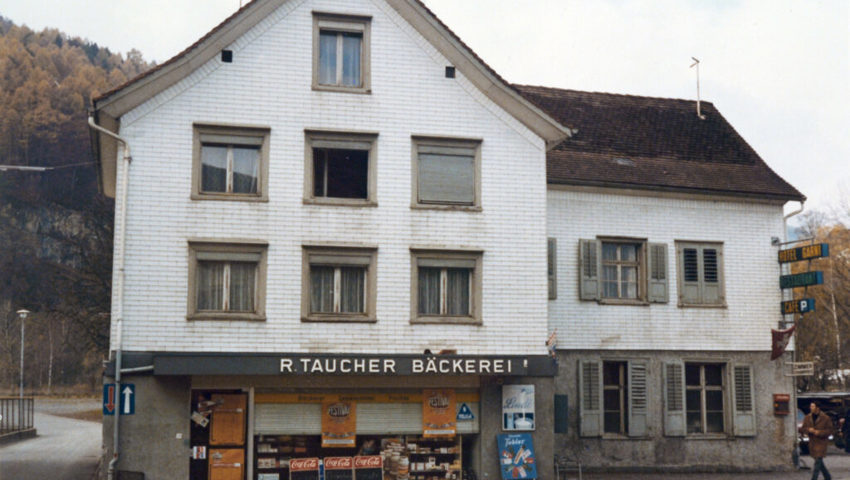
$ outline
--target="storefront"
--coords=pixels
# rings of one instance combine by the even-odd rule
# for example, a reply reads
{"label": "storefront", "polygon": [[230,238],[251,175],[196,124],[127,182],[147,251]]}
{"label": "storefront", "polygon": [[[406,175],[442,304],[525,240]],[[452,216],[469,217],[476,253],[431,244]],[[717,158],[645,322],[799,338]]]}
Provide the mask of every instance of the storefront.
{"label": "storefront", "polygon": [[[153,354],[154,379],[177,376],[190,378],[190,404],[184,413],[189,424],[190,478],[200,480],[376,479],[389,480],[416,480],[482,478],[482,472],[489,472],[489,478],[499,478],[498,435],[510,430],[526,431],[536,438],[539,453],[551,447],[551,428],[536,428],[535,417],[548,419],[551,402],[546,402],[556,367],[551,357],[427,355],[392,356],[346,355],[255,355],[173,354]],[[527,413],[505,415],[502,387],[525,384],[538,385],[536,401],[533,386]]]}

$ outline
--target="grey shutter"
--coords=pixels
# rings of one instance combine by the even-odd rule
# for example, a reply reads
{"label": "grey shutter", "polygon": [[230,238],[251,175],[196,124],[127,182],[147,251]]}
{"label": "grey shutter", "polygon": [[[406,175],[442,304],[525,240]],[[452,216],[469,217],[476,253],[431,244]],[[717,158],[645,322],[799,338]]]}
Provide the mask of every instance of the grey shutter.
{"label": "grey shutter", "polygon": [[601,401],[602,385],[601,366],[600,362],[594,361],[579,361],[579,384],[580,436],[587,437],[600,436],[602,431],[602,410]]}
{"label": "grey shutter", "polygon": [[650,243],[648,248],[649,252],[649,264],[648,301],[654,303],[665,303],[669,302],[668,285],[667,258],[667,245],[662,243]]}
{"label": "grey shutter", "polygon": [[722,303],[721,276],[722,252],[720,248],[711,246],[713,247],[702,247],[700,251],[702,274],[700,278],[702,282],[702,304],[718,304]]}
{"label": "grey shutter", "polygon": [[648,367],[646,361],[630,361],[628,364],[628,374],[629,402],[628,435],[632,437],[641,437],[647,435],[648,390],[647,392],[647,371]]}
{"label": "grey shutter", "polygon": [[474,172],[474,156],[451,155],[427,153],[420,152],[418,156],[418,198],[420,202],[429,203],[443,203],[467,205],[474,205],[474,187],[475,183]]}
{"label": "grey shutter", "polygon": [[733,406],[733,423],[734,435],[739,436],[756,436],[756,431],[752,374],[752,367],[748,365],[735,365],[733,368],[734,397]]}
{"label": "grey shutter", "polygon": [[679,245],[677,249],[679,282],[679,303],[691,305],[700,303],[701,297],[701,284],[700,280],[702,277],[699,249],[694,246]]}
{"label": "grey shutter", "polygon": [[664,397],[665,403],[664,418],[665,436],[685,436],[686,430],[685,393],[684,366],[683,362],[664,363]]}
{"label": "grey shutter", "polygon": [[261,403],[255,405],[254,413],[255,419],[254,431],[258,434],[321,435],[321,419],[322,415],[321,404],[267,404]]}
{"label": "grey shutter", "polygon": [[557,298],[557,240],[554,238],[547,238],[547,270],[548,292],[548,299],[553,300]]}
{"label": "grey shutter", "polygon": [[579,287],[581,300],[595,300],[599,299],[599,249],[597,240],[584,240],[580,240],[579,265],[580,282]]}

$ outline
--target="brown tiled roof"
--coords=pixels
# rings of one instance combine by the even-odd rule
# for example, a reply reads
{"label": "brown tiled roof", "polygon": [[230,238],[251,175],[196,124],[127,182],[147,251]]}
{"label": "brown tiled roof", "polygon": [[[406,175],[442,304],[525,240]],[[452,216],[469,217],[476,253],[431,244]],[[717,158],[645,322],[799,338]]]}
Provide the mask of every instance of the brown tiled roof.
{"label": "brown tiled roof", "polygon": [[792,200],[806,199],[801,193],[771,170],[760,157],[709,102],[701,102],[702,119],[697,117],[695,101],[588,92],[532,86],[514,85],[525,98],[573,130],[575,134],[547,153],[547,179],[550,184],[588,185],[726,194]]}

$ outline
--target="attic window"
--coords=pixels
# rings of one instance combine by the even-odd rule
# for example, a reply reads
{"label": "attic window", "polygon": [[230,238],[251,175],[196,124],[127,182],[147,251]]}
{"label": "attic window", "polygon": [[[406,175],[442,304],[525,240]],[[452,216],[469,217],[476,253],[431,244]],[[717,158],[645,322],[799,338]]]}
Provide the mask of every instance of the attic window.
{"label": "attic window", "polygon": [[221,61],[224,63],[231,63],[233,59],[233,52],[230,50],[222,50],[221,53]]}
{"label": "attic window", "polygon": [[456,74],[454,66],[446,66],[445,69],[445,77],[448,78],[455,78]]}
{"label": "attic window", "polygon": [[631,159],[623,157],[616,157],[612,160],[619,165],[628,166],[632,167],[635,166],[635,162]]}

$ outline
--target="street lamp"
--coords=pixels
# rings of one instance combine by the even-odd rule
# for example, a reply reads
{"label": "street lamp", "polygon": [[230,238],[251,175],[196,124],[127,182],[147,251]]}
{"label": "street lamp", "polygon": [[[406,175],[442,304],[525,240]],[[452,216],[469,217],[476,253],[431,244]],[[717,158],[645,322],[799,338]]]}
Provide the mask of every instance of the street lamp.
{"label": "street lamp", "polygon": [[25,321],[30,312],[25,309],[21,309],[16,312],[20,318],[21,328],[21,345],[20,349],[21,353],[20,360],[20,379],[19,402],[19,423],[18,428],[23,429],[23,396],[24,374],[24,333]]}

